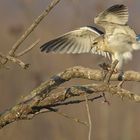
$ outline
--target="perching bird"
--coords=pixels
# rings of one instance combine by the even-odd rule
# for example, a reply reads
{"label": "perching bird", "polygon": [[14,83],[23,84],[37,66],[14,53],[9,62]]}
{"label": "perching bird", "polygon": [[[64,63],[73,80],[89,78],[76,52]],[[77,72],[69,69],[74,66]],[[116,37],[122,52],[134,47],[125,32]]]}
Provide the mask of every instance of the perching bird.
{"label": "perching bird", "polygon": [[128,19],[128,8],[124,5],[113,5],[113,6],[102,12],[96,17],[94,19],[95,24],[96,24],[104,28],[105,32],[103,32],[94,27],[89,26],[85,27],[82,27],[76,30],[67,33],[61,36],[46,43],[40,47],[41,51],[45,51],[47,53],[51,52],[62,53],[66,53],[70,54],[70,53],[74,54],[81,53],[89,53],[98,54],[106,57],[107,56],[112,58],[112,62],[117,59],[119,61],[116,67],[118,71],[122,71],[122,69],[124,62],[128,62],[127,61],[132,59],[132,54],[133,50],[135,50],[140,49],[140,42],[139,44],[140,37],[135,35],[136,34],[133,29],[132,29],[127,25]]}

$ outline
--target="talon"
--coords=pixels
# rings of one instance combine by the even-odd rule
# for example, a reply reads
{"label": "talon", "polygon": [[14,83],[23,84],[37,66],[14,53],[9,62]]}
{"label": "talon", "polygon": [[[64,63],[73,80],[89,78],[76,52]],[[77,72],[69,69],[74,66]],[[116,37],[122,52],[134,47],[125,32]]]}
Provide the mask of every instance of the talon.
{"label": "talon", "polygon": [[125,72],[121,71],[118,76],[118,81],[123,81],[124,79],[124,73]]}
{"label": "talon", "polygon": [[110,65],[104,62],[98,65],[104,70],[108,70],[107,71],[110,69]]}

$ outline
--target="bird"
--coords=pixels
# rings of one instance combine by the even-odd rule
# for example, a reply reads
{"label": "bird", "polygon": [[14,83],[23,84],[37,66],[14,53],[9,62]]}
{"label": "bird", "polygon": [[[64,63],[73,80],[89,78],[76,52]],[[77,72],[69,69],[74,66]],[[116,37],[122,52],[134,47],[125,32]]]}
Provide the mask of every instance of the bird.
{"label": "bird", "polygon": [[121,73],[122,73],[124,64],[125,63],[132,59],[132,52],[135,50],[139,50],[140,48],[140,35],[137,35],[133,29],[128,25],[128,19],[129,15],[128,11],[128,7],[122,4],[115,4],[98,14],[94,19],[94,24],[101,27],[104,30],[99,30],[98,28],[93,26],[89,26],[81,27],[77,29],[64,34],[52,40],[47,42],[40,47],[42,53],[43,52],[50,53],[48,52],[61,53],[74,54],[89,53],[101,55],[110,59],[112,63],[116,60],[118,60],[118,63],[115,69]]}

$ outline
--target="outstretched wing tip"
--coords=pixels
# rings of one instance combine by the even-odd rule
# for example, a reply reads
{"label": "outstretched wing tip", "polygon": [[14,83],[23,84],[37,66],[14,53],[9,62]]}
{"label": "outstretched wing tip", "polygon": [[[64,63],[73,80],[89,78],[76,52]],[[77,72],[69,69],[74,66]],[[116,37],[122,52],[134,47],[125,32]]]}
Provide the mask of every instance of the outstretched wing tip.
{"label": "outstretched wing tip", "polygon": [[40,48],[41,53],[42,52],[45,51],[44,43]]}
{"label": "outstretched wing tip", "polygon": [[44,43],[40,48],[41,53],[42,52],[46,50],[45,49]]}
{"label": "outstretched wing tip", "polygon": [[108,23],[106,22],[111,23],[124,25],[127,24],[128,20],[128,15],[129,17],[128,11],[128,7],[126,5],[122,4],[116,4],[112,6],[107,9],[99,14],[96,18],[94,18],[95,23],[98,24],[105,22]]}
{"label": "outstretched wing tip", "polygon": [[46,43],[44,44],[40,47],[40,51],[42,52],[46,52],[47,54],[48,50],[48,47]]}
{"label": "outstretched wing tip", "polygon": [[111,11],[117,11],[115,10],[119,11],[118,10],[126,9],[127,11],[128,7],[126,5],[122,4],[116,4],[111,6],[106,10]]}

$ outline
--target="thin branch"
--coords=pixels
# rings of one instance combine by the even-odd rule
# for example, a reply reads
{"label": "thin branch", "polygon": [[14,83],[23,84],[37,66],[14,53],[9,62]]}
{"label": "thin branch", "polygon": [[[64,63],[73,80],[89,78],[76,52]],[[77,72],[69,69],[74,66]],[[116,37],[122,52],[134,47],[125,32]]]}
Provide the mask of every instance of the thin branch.
{"label": "thin branch", "polygon": [[26,38],[30,35],[33,30],[34,32],[34,30],[38,25],[50,12],[60,1],[61,0],[53,0],[46,10],[43,11],[40,16],[39,15],[31,25],[25,32],[16,42],[13,46],[11,50],[9,51],[9,55],[12,56],[16,55],[15,54],[15,52]]}
{"label": "thin branch", "polygon": [[19,59],[11,56],[6,56],[6,58],[10,61],[15,63],[24,69],[27,69],[29,66],[29,64],[26,64]]}
{"label": "thin branch", "polygon": [[88,127],[88,123],[80,120],[81,119],[75,118],[70,116],[65,113],[58,111],[55,109],[51,108],[48,110],[50,110],[56,113],[57,114],[62,116],[73,121],[77,123],[79,123]]}
{"label": "thin branch", "polygon": [[16,53],[16,57],[20,57],[24,55],[30,51],[38,44],[40,40],[39,39],[37,40],[30,46],[28,48],[17,54]]}
{"label": "thin branch", "polygon": [[75,118],[70,116],[65,113],[58,111],[58,109],[55,109],[51,107],[46,107],[48,108],[43,107],[45,108],[39,109],[39,111],[38,111],[33,114],[28,115],[26,119],[28,120],[32,119],[36,116],[40,114],[52,112],[54,112],[59,115],[64,117],[77,123],[79,123],[88,127],[88,123],[84,121],[79,120],[81,119]]}
{"label": "thin branch", "polygon": [[28,68],[29,64],[25,64],[20,60],[15,57],[18,56],[18,57],[22,56],[31,50],[38,42],[38,41],[33,44],[28,48],[26,49],[22,52],[16,55],[15,53],[16,51],[23,42],[34,30],[39,24],[50,12],[60,1],[61,0],[53,0],[49,6],[42,12],[40,16],[37,17],[31,25],[24,33],[16,42],[11,49],[7,55],[2,55],[4,54],[0,53],[0,57],[4,59],[3,60],[2,65],[6,65],[9,60],[17,64],[23,68],[25,69]]}
{"label": "thin branch", "polygon": [[89,128],[88,135],[88,140],[91,140],[91,136],[92,126],[91,118],[89,106],[87,96],[85,93],[84,97],[85,95],[85,100],[87,113],[88,117]]}
{"label": "thin branch", "polygon": [[8,55],[6,56],[1,53],[0,52],[0,56],[3,60],[4,58],[4,62],[1,62],[1,66],[2,64],[4,68],[4,66],[5,62],[10,61],[17,64],[24,69],[28,68],[29,66],[29,64],[26,64],[19,59]]}
{"label": "thin branch", "polygon": [[[84,100],[80,100],[78,99],[76,100],[72,99],[74,100],[63,102],[57,103],[53,105],[53,107],[58,106],[68,105],[73,104],[78,104],[86,101],[83,99]],[[95,100],[103,97],[103,95],[99,95],[95,97],[93,97],[87,100],[93,102]]]}

